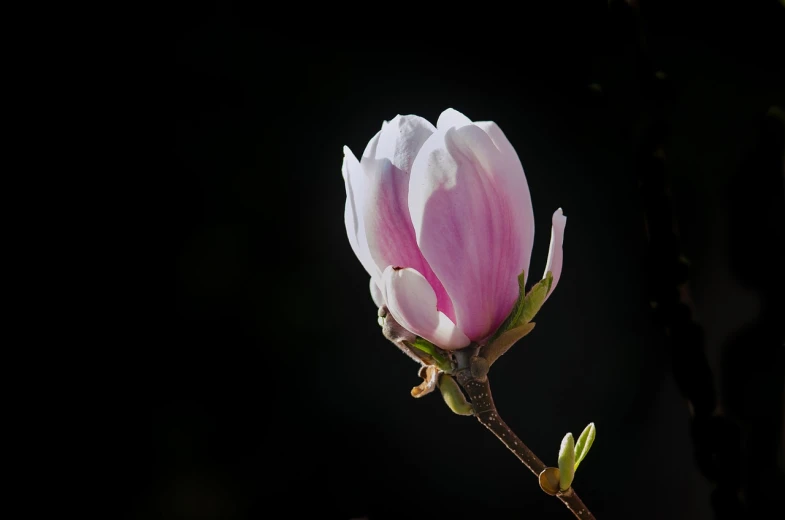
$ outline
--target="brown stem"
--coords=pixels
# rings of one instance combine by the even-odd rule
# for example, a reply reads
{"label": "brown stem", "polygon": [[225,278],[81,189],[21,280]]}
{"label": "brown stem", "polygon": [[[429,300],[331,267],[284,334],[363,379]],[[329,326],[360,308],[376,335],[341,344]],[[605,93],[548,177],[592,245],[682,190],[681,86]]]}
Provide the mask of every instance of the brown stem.
{"label": "brown stem", "polygon": [[[532,452],[500,417],[494,403],[487,375],[476,377],[472,373],[471,369],[467,367],[456,371],[456,378],[470,399],[476,416],[480,423],[490,430],[521,462],[537,476],[546,468],[545,464]],[[572,488],[564,492],[560,492],[555,495],[563,502],[576,518],[596,520],[595,518]]]}

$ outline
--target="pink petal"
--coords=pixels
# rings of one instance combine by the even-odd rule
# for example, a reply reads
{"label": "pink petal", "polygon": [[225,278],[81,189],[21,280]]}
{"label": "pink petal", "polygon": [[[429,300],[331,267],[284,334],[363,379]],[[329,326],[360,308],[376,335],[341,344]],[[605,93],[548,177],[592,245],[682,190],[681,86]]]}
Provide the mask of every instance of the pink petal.
{"label": "pink petal", "polygon": [[567,218],[564,216],[561,207],[554,212],[552,219],[552,226],[551,239],[548,257],[543,278],[547,275],[548,271],[552,272],[553,279],[551,287],[546,299],[546,301],[557,285],[561,275],[563,260],[563,241]]}
{"label": "pink petal", "polygon": [[408,207],[409,173],[413,162],[422,145],[436,129],[426,120],[416,116],[396,116],[393,120],[385,124],[380,132],[371,140],[361,161],[365,185],[362,201],[362,214],[369,254],[380,273],[389,265],[413,268],[424,275],[437,294],[438,308],[450,316],[454,315],[452,303],[442,285],[423,256],[418,246]]}
{"label": "pink petal", "polygon": [[436,295],[425,277],[415,270],[410,268],[397,268],[390,266],[384,270],[383,278],[389,311],[399,324],[411,332],[428,340],[441,348],[450,350],[457,349],[467,346],[470,342],[469,338],[455,326],[454,322],[443,313],[437,310],[437,300]]}
{"label": "pink petal", "polygon": [[525,174],[520,160],[514,148],[497,124],[489,121],[483,121],[474,123],[488,134],[496,147],[501,153],[505,165],[498,173],[496,180],[502,192],[507,194],[511,213],[516,226],[516,239],[522,248],[521,253],[523,262],[520,266],[519,273],[525,270],[525,278],[528,279],[530,263],[533,248],[535,228],[534,221],[534,216],[530,192]]}
{"label": "pink petal", "polygon": [[530,203],[522,170],[511,157],[509,151],[501,151],[488,134],[478,126],[472,125],[439,129],[425,142],[413,166],[410,184],[409,207],[419,247],[453,302],[457,326],[472,340],[480,341],[495,331],[510,311],[518,295],[517,275],[527,266],[530,258],[531,242],[526,206]]}

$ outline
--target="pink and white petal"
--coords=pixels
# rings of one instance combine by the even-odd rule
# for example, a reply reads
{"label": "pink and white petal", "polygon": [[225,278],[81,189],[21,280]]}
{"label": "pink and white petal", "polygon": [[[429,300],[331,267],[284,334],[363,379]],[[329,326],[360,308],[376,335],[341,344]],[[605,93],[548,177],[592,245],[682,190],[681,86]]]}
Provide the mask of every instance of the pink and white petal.
{"label": "pink and white petal", "polygon": [[394,166],[408,175],[411,170],[411,166],[417,154],[425,141],[436,129],[430,122],[421,117],[413,115],[398,115],[383,126],[375,152],[375,159],[388,159]]}
{"label": "pink and white petal", "polygon": [[409,172],[414,158],[424,142],[435,129],[426,120],[413,116],[396,116],[391,122],[385,123],[382,129],[372,141],[361,162],[368,188],[365,193],[363,218],[365,223],[367,241],[371,257],[381,273],[389,265],[412,267],[425,274],[430,271],[417,245],[408,207]]}
{"label": "pink and white petal", "polygon": [[508,195],[503,190],[507,184],[498,182],[508,164],[489,136],[479,126],[469,125],[458,128],[440,129],[425,142],[413,166],[409,195],[409,208],[420,249],[436,275],[444,286],[454,305],[457,326],[472,340],[480,341],[495,331],[511,310],[518,295],[517,277],[526,261],[526,254]]}
{"label": "pink and white petal", "polygon": [[383,274],[388,309],[399,324],[411,332],[426,339],[443,349],[452,350],[465,347],[470,343],[470,339],[456,327],[455,323],[437,309],[436,295],[428,282],[423,275],[411,268],[398,268],[389,265]]}
{"label": "pink and white petal", "polygon": [[437,129],[445,131],[452,127],[460,127],[472,124],[472,121],[466,116],[460,112],[452,108],[448,108],[441,113],[437,121]]}
{"label": "pink and white petal", "polygon": [[346,195],[345,216],[345,226],[350,244],[356,256],[371,277],[380,280],[381,276],[381,271],[373,261],[368,246],[363,215],[364,211],[363,204],[365,199],[366,185],[366,180],[359,162],[349,148],[345,146],[342,171],[345,182]]}
{"label": "pink and white petal", "polygon": [[363,220],[367,245],[371,259],[380,273],[389,265],[413,268],[425,276],[437,294],[438,308],[449,316],[454,317],[453,305],[447,293],[423,256],[418,246],[408,207],[409,171],[396,167],[392,160],[398,160],[399,164],[406,165],[406,161],[412,161],[432,131],[432,125],[422,118],[403,118],[399,116],[384,126],[372,148],[378,158],[364,156],[361,163],[366,185],[363,202]]}
{"label": "pink and white petal", "polygon": [[563,215],[563,211],[560,207],[552,216],[552,227],[550,247],[543,277],[547,276],[548,271],[551,271],[553,278],[550,290],[546,296],[546,300],[556,287],[561,276],[563,260],[563,243],[567,217]]}
{"label": "pink and white petal", "polygon": [[501,187],[501,191],[506,194],[513,220],[516,227],[515,233],[516,239],[521,246],[521,257],[522,263],[519,271],[525,271],[525,278],[528,279],[530,263],[533,247],[535,230],[533,209],[529,187],[521,162],[514,148],[500,128],[496,123],[489,121],[483,121],[474,123],[487,133],[500,153],[505,166],[492,172],[495,182]]}
{"label": "pink and white petal", "polygon": [[370,278],[370,290],[372,299],[377,308],[379,308],[385,305],[385,299],[383,294],[379,286],[376,281],[372,278]]}

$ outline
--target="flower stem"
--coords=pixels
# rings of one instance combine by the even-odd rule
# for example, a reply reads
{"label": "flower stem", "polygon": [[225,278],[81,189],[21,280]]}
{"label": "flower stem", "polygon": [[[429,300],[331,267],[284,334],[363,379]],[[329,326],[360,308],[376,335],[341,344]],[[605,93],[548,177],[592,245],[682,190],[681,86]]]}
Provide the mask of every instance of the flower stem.
{"label": "flower stem", "polygon": [[[532,452],[500,417],[494,403],[487,375],[478,378],[473,375],[470,368],[466,367],[457,371],[455,375],[459,383],[470,399],[478,421],[491,431],[521,462],[537,476],[546,468],[545,464]],[[595,520],[595,518],[572,488],[566,491],[555,494],[577,518]]]}

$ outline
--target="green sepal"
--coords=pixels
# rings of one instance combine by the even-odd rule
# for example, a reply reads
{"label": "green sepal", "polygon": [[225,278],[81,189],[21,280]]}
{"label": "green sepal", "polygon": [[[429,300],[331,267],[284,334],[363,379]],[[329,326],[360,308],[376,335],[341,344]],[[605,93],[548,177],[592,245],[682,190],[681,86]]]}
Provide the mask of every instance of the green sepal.
{"label": "green sepal", "polygon": [[502,324],[497,330],[489,343],[493,341],[504,333],[520,325],[519,321],[522,316],[526,292],[525,289],[525,269],[518,276],[519,295],[510,313]]}
{"label": "green sepal", "polygon": [[508,330],[491,341],[482,348],[481,355],[488,361],[489,367],[514,344],[523,337],[530,333],[535,326],[535,322],[530,322]]}
{"label": "green sepal", "polygon": [[482,347],[479,355],[486,358],[491,365],[516,342],[531,331],[535,325],[531,321],[542,306],[552,286],[553,279],[552,272],[548,271],[543,279],[533,286],[529,293],[525,293],[525,271],[522,271],[518,277],[519,295],[509,315],[487,343]]}
{"label": "green sepal", "polygon": [[580,463],[586,456],[593,443],[596,436],[596,429],[594,424],[592,421],[584,430],[579,437],[575,449],[575,469],[577,469]]}
{"label": "green sepal", "polygon": [[532,288],[526,296],[523,303],[520,320],[522,324],[530,322],[541,308],[551,288],[553,280],[552,272],[548,271],[545,277],[532,287]]}
{"label": "green sepal", "polygon": [[518,297],[509,315],[494,334],[489,343],[493,342],[497,338],[509,330],[517,328],[530,322],[535,316],[541,307],[552,286],[553,279],[552,272],[548,271],[543,279],[533,286],[527,295],[525,288],[525,271],[522,271],[518,277],[519,293]]}
{"label": "green sepal", "polygon": [[560,448],[558,460],[560,487],[561,491],[565,491],[569,489],[574,478],[575,466],[575,448],[574,439],[571,433],[567,433],[562,442]]}
{"label": "green sepal", "polygon": [[445,355],[443,351],[427,340],[418,336],[415,341],[412,343],[413,347],[431,356],[439,369],[445,372],[452,372],[452,364],[449,358]]}
{"label": "green sepal", "polygon": [[521,319],[523,312],[526,295],[526,289],[525,284],[526,282],[525,269],[517,277],[519,289],[519,294],[513,309],[505,321],[502,326],[502,332],[505,332],[522,324]]}

